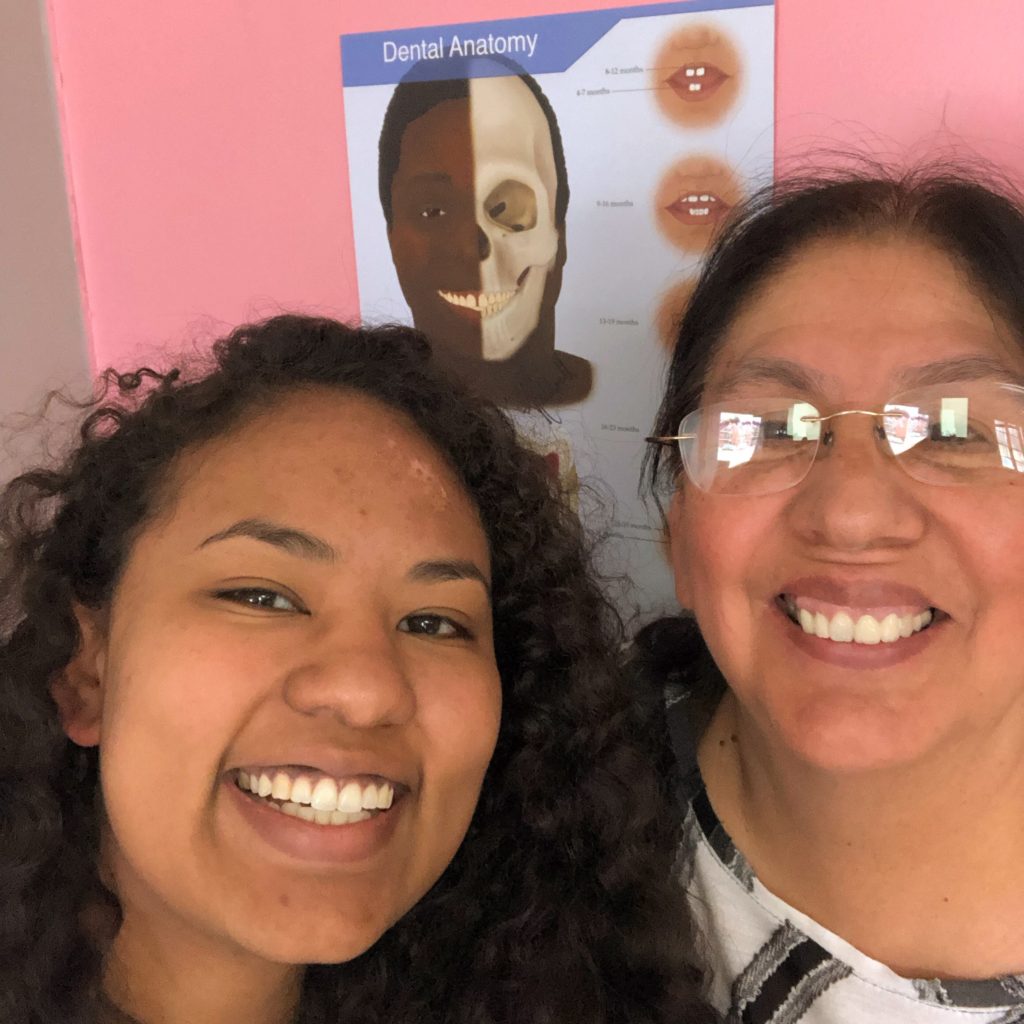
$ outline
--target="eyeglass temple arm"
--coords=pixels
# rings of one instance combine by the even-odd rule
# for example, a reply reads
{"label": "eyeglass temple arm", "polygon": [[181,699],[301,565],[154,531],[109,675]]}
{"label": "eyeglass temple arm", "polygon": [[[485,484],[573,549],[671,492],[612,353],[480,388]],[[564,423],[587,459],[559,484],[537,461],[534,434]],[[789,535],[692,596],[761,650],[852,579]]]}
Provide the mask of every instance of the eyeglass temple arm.
{"label": "eyeglass temple arm", "polygon": [[695,439],[698,435],[691,433],[684,434],[661,436],[650,436],[645,438],[645,442],[650,443],[655,443],[665,445],[671,445],[674,441],[683,440]]}

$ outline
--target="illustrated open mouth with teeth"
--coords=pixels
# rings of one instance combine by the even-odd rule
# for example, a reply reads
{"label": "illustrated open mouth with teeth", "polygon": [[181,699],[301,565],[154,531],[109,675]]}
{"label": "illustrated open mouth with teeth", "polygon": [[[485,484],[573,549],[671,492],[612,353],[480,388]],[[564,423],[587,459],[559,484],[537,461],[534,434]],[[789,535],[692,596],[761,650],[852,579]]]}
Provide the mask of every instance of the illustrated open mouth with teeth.
{"label": "illustrated open mouth with teeth", "polygon": [[865,609],[845,608],[808,598],[798,597],[784,593],[777,596],[777,603],[786,616],[806,634],[834,642],[864,645],[893,644],[919,633],[948,617],[943,611],[934,607],[911,608],[903,607]]}
{"label": "illustrated open mouth with teeth", "polygon": [[731,76],[715,65],[708,63],[688,63],[679,68],[664,81],[685,102],[698,102],[710,98]]}
{"label": "illustrated open mouth with teeth", "polygon": [[732,208],[732,205],[713,192],[693,192],[679,195],[673,202],[665,206],[664,210],[679,222],[687,226],[698,224],[703,225],[716,224],[725,217]]}
{"label": "illustrated open mouth with teeth", "polygon": [[516,282],[516,288],[497,291],[450,291],[438,288],[437,294],[449,304],[479,315],[480,319],[488,319],[495,316],[507,307],[519,293],[530,271],[528,266]]}
{"label": "illustrated open mouth with teeth", "polygon": [[350,825],[382,815],[392,807],[397,795],[401,797],[403,786],[390,780],[374,776],[363,776],[345,779],[334,779],[316,771],[277,767],[239,769],[235,774],[235,784],[251,798],[272,809],[312,824],[331,828]]}

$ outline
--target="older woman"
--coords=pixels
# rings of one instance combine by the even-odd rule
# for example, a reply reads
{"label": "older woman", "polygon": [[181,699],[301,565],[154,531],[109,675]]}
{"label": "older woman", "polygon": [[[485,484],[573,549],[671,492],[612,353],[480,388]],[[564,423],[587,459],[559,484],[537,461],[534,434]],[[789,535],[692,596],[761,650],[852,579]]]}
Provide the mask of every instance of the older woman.
{"label": "older woman", "polygon": [[716,1003],[732,1020],[753,1022],[1024,1021],[1024,774],[1024,664],[1020,643],[1024,578],[1024,213],[1017,198],[953,175],[920,173],[898,178],[855,177],[781,186],[753,201],[718,242],[682,321],[649,463],[649,482],[673,488],[668,512],[678,597],[694,621],[653,626],[646,638],[657,661],[675,677],[674,725],[697,755],[684,765],[690,813],[688,860],[692,904],[704,923]]}

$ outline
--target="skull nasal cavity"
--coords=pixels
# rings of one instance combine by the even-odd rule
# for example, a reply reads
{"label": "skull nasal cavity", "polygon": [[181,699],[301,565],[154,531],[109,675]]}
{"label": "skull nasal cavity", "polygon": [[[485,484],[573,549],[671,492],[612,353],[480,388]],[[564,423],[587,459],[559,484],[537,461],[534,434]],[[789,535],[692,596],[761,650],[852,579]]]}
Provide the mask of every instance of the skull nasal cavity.
{"label": "skull nasal cavity", "polygon": [[489,239],[482,229],[478,225],[477,232],[478,253],[480,260],[486,260],[489,256],[491,251],[491,247]]}
{"label": "skull nasal cavity", "polygon": [[513,179],[506,179],[496,186],[488,195],[483,204],[488,220],[499,227],[509,231],[518,232],[533,229],[537,223],[537,196],[529,185]]}

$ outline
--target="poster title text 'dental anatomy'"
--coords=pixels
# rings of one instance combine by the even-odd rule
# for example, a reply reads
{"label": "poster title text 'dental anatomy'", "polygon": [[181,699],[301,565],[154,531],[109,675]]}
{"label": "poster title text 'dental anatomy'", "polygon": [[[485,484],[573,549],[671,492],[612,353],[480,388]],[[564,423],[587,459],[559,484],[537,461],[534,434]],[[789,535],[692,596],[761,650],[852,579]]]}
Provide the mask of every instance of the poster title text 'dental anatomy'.
{"label": "poster title text 'dental anatomy'", "polygon": [[536,51],[539,36],[537,32],[530,34],[493,34],[470,36],[454,34],[449,37],[442,35],[432,38],[425,38],[417,42],[399,44],[391,40],[384,40],[382,44],[383,63],[413,63],[426,60],[442,60],[457,57],[511,54],[519,54],[532,58]]}

